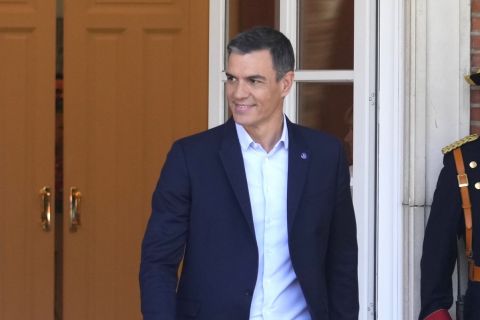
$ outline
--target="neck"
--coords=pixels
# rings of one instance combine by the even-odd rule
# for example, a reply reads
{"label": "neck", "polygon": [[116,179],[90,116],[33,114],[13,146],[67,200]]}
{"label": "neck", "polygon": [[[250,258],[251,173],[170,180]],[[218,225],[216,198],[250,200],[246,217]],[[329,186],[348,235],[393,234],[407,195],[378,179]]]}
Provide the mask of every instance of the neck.
{"label": "neck", "polygon": [[244,127],[247,132],[254,141],[262,146],[262,147],[267,153],[271,151],[277,142],[280,140],[283,131],[284,119],[282,113],[280,118],[273,121],[269,125],[254,127]]}

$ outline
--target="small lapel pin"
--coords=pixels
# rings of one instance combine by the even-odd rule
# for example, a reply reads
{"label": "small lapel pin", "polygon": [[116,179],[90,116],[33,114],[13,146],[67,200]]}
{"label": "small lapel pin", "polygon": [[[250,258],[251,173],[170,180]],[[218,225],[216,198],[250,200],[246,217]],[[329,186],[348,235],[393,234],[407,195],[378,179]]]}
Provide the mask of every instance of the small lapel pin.
{"label": "small lapel pin", "polygon": [[300,156],[303,160],[307,159],[307,154],[304,152],[302,152]]}

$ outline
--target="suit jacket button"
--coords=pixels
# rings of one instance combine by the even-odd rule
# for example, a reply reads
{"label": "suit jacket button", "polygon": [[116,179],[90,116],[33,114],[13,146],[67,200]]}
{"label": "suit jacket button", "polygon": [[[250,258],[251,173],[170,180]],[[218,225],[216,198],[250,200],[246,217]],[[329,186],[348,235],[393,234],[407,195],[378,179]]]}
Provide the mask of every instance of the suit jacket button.
{"label": "suit jacket button", "polygon": [[248,297],[252,295],[252,291],[250,290],[246,290],[244,294],[246,294],[244,295]]}

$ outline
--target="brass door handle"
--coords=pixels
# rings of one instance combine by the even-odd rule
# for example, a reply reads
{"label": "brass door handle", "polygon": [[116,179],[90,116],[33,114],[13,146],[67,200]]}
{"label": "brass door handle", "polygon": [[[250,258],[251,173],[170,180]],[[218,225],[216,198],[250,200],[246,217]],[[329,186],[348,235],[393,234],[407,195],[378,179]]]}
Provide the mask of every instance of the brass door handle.
{"label": "brass door handle", "polygon": [[82,196],[80,191],[75,187],[71,187],[70,192],[70,230],[73,232],[77,231],[77,227],[81,225],[80,221],[80,214],[79,209],[81,197]]}
{"label": "brass door handle", "polygon": [[40,190],[41,204],[41,214],[40,216],[42,229],[46,232],[50,230],[51,222],[51,188],[47,186],[45,186]]}

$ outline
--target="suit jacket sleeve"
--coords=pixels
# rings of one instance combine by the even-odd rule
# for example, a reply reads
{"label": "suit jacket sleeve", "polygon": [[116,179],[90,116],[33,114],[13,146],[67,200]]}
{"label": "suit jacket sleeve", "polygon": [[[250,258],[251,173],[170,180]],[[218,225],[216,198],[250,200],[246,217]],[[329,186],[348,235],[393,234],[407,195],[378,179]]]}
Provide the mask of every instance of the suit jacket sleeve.
{"label": "suit jacket sleeve", "polygon": [[327,266],[326,273],[328,290],[329,308],[329,319],[358,319],[359,306],[358,295],[358,273],[357,269],[358,261],[358,253],[356,231],[356,224],[350,189],[350,176],[344,154],[340,147],[337,172],[336,201],[335,212],[332,219],[330,230],[328,250],[326,260]]}
{"label": "suit jacket sleeve", "polygon": [[190,188],[185,156],[181,145],[177,142],[172,147],[168,155],[152,198],[152,211],[143,240],[140,273],[141,305],[143,315],[145,320],[170,320],[175,318],[177,275],[177,269],[184,253],[190,208]]}
{"label": "suit jacket sleeve", "polygon": [[461,208],[461,200],[456,175],[456,171],[452,154],[447,154],[444,158],[444,166],[439,176],[430,214],[425,232],[422,257],[421,262],[421,311],[419,319],[424,319],[428,316],[441,314],[440,310],[448,310],[451,306],[453,302],[452,289],[452,274],[455,265],[457,253],[457,234],[461,229],[463,225],[463,214]]}

